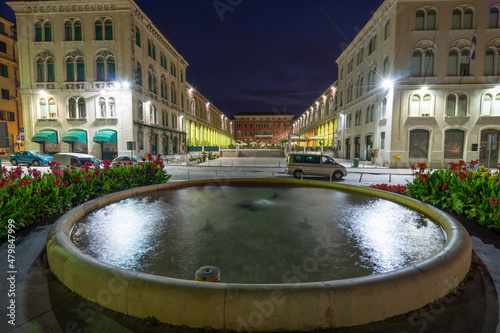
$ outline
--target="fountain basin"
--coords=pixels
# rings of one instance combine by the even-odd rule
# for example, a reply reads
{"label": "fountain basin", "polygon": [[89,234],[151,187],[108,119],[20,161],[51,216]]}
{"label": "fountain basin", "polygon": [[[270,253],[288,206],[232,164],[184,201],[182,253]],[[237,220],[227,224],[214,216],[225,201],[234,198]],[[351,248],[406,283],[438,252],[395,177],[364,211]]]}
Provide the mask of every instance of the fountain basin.
{"label": "fountain basin", "polygon": [[[258,331],[289,330],[309,330],[358,325],[380,320],[416,309],[444,296],[461,282],[469,270],[472,250],[469,236],[463,227],[450,216],[430,206],[406,197],[369,188],[324,182],[293,180],[236,179],[232,180],[211,180],[157,185],[124,191],[94,200],[72,210],[59,219],[48,234],[47,252],[50,269],[66,286],[80,295],[110,309],[141,318],[152,316],[165,323],[194,327],[211,327],[217,329]],[[97,209],[126,198],[163,189],[207,185],[289,185],[319,187],[369,194],[396,202],[422,213],[440,225],[446,233],[447,240],[443,249],[431,258],[392,272],[349,279],[322,282],[269,284],[209,283],[177,279],[132,271],[105,264],[86,255],[73,244],[69,237],[72,226],[86,215]]]}

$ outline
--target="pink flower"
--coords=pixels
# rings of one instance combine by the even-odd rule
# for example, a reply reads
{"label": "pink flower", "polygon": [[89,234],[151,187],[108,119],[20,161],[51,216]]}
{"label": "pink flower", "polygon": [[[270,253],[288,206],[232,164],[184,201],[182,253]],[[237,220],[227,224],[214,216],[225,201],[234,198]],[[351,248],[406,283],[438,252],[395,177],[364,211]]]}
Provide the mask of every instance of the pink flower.
{"label": "pink flower", "polygon": [[66,187],[67,185],[68,187],[69,183],[68,181],[64,181],[63,183]]}
{"label": "pink flower", "polygon": [[55,184],[56,186],[60,186],[62,182],[60,181],[62,180],[57,179],[56,181],[55,179]]}
{"label": "pink flower", "polygon": [[79,176],[76,177],[76,180],[79,181],[83,178],[79,175]]}
{"label": "pink flower", "polygon": [[94,174],[90,173],[86,175],[87,179],[92,180],[93,176],[93,175]]}

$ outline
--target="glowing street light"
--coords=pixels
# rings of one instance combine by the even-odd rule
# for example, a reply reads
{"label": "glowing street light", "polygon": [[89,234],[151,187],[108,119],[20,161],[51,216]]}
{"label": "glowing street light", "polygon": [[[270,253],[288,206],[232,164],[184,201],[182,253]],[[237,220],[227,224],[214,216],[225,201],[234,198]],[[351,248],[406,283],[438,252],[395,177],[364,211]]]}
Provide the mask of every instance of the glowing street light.
{"label": "glowing street light", "polygon": [[392,89],[394,87],[394,83],[393,80],[387,79],[383,81],[382,86],[387,89]]}

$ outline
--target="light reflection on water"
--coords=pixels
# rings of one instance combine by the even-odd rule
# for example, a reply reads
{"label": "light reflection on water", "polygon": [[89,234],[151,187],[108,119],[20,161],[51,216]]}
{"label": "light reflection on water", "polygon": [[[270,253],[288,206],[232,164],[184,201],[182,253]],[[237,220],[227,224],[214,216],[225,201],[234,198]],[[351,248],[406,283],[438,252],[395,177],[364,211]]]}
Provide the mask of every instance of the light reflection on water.
{"label": "light reflection on water", "polygon": [[75,225],[71,237],[74,243],[86,253],[106,263],[133,270],[192,280],[197,269],[206,265],[215,265],[221,269],[221,281],[237,283],[273,283],[322,281],[349,278],[391,271],[430,257],[444,247],[445,235],[441,228],[423,215],[390,201],[354,193],[314,188],[298,188],[206,186],[163,191],[141,198],[131,198],[108,206],[91,214]]}

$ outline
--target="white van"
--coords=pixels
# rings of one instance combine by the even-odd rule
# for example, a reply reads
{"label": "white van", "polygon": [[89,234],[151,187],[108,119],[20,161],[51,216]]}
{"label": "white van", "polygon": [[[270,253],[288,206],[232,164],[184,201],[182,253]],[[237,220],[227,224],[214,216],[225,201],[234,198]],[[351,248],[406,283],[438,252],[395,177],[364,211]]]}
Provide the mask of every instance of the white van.
{"label": "white van", "polygon": [[86,162],[90,162],[94,166],[98,166],[102,164],[98,159],[91,155],[79,153],[57,153],[52,160],[55,162],[60,162],[60,168],[73,167],[80,167],[85,166]]}
{"label": "white van", "polygon": [[345,167],[337,162],[332,158],[330,156],[317,154],[297,153],[289,153],[287,156],[287,164],[285,172],[291,175],[298,179],[301,179],[303,175],[314,175],[332,177],[332,179],[339,180],[348,175]]}

